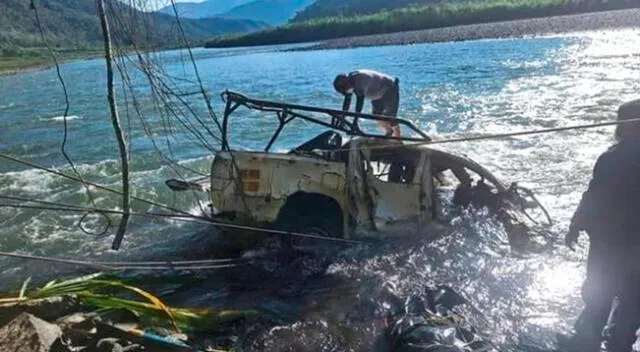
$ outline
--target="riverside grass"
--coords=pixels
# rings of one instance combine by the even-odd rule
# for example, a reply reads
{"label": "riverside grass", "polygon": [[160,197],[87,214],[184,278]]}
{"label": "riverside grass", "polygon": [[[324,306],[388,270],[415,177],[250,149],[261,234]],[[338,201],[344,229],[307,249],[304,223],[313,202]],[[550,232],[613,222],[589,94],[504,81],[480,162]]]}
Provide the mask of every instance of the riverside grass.
{"label": "riverside grass", "polygon": [[[14,73],[34,68],[45,68],[54,65],[50,53],[45,47],[32,47],[30,48],[22,48],[0,49],[0,75]],[[89,49],[56,49],[55,53],[61,62],[65,62],[77,60],[96,58],[105,54],[101,49]]]}
{"label": "riverside grass", "polygon": [[[77,297],[80,302],[89,308],[101,311],[117,310],[121,309],[129,311],[138,317],[144,323],[150,325],[170,325],[177,332],[187,331],[196,332],[216,332],[225,331],[230,324],[242,318],[258,315],[256,311],[246,310],[198,309],[169,307],[153,294],[134,286],[128,282],[121,281],[112,277],[107,277],[100,273],[94,274],[72,279],[60,281],[51,281],[42,287],[28,291],[29,279],[24,282],[17,296],[8,298],[0,298],[0,305],[22,304],[28,301],[70,295]],[[133,293],[145,299],[143,301],[121,298],[128,293]]]}
{"label": "riverside grass", "polygon": [[217,38],[206,43],[205,47],[227,47],[284,44],[302,42],[309,42],[344,37],[446,27],[461,25],[562,15],[640,7],[640,3],[635,0],[483,0],[471,2],[448,3],[398,9],[369,15],[346,17],[326,17],[299,23],[293,23],[269,30],[238,36]]}

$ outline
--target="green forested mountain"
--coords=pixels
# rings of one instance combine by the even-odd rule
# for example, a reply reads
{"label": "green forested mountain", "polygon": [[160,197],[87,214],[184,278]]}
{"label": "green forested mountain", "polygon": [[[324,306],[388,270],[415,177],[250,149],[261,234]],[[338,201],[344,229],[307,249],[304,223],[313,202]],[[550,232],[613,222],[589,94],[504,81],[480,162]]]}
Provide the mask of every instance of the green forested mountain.
{"label": "green forested mountain", "polygon": [[[461,7],[471,8],[486,7],[487,0],[365,0],[317,0],[298,14],[292,21],[297,22],[302,22],[330,17],[353,17],[387,12],[388,13],[396,10],[417,12],[422,8],[430,7],[434,8],[451,5],[450,8]],[[527,1],[513,0],[493,1],[500,7],[511,9],[517,6],[535,8],[558,8],[575,9],[581,12],[596,11],[602,9],[627,7],[640,4],[639,0],[531,0]],[[570,13],[575,11],[570,9]]]}
{"label": "green forested mountain", "polygon": [[414,5],[419,6],[419,5],[436,4],[443,2],[463,2],[459,0],[369,0],[365,1],[357,0],[318,0],[302,11],[295,17],[294,21],[304,21],[317,18],[339,16],[348,16],[369,14],[406,7]]}
{"label": "green forested mountain", "polygon": [[220,14],[219,17],[234,19],[250,19],[267,23],[271,25],[278,25],[286,23],[292,18],[301,10],[308,6],[314,0],[257,0],[234,8],[227,12]]}
{"label": "green forested mountain", "polygon": [[[48,39],[55,46],[66,48],[89,48],[101,45],[101,30],[94,0],[34,0]],[[107,5],[115,39],[124,45],[134,37],[154,47],[169,47],[179,44],[180,40],[176,19],[172,16],[163,14],[142,12],[115,0],[109,0]],[[34,11],[29,8],[29,0],[2,0],[2,8],[0,12],[0,50],[8,51],[42,46],[35,20]],[[241,33],[264,28],[265,24],[249,20],[237,20],[210,18],[201,20],[189,19],[182,20],[183,27],[189,39],[195,42],[220,34],[231,33]]]}
{"label": "green forested mountain", "polygon": [[[432,4],[433,0],[424,0],[420,2],[413,2],[409,0],[369,0],[365,1],[353,0],[317,0],[316,4],[310,6],[291,23],[280,27],[233,37],[217,38],[206,43],[206,47],[225,47],[282,44],[317,41],[335,38],[416,30],[501,21],[553,16],[640,7],[640,0],[459,0],[442,1]],[[318,15],[323,7],[329,3],[342,4],[342,11],[356,11],[357,14],[349,15],[345,12],[339,15],[322,17]],[[384,11],[375,11],[371,8],[372,4],[397,6],[404,2],[406,6]],[[302,21],[308,15],[308,20]]]}
{"label": "green forested mountain", "polygon": [[[231,19],[248,19],[273,25],[280,25],[286,23],[292,18],[301,10],[302,10],[315,0],[209,0],[198,3],[192,2],[186,2],[176,3],[176,8],[181,17],[193,19],[211,17],[215,17]],[[158,12],[173,15],[174,11],[172,5],[159,10]]]}
{"label": "green forested mountain", "polygon": [[[254,0],[208,0],[201,2],[176,2],[176,8],[181,17],[187,18],[196,18],[219,17],[220,14],[227,12],[237,7],[253,1]],[[171,15],[175,14],[172,6],[167,6],[157,11],[158,12]]]}

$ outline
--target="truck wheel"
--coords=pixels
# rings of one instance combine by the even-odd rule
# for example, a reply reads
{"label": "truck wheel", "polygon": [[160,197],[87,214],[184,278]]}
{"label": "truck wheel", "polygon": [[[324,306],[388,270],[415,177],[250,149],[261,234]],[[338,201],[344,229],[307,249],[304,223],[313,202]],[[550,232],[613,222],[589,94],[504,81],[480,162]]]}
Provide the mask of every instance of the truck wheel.
{"label": "truck wheel", "polygon": [[[315,215],[313,216],[295,215],[278,221],[278,228],[283,231],[319,237],[335,238],[340,237],[341,230],[339,221],[327,217]],[[283,250],[290,250],[308,252],[316,252],[332,242],[316,238],[307,237],[292,235],[283,235],[282,242]]]}

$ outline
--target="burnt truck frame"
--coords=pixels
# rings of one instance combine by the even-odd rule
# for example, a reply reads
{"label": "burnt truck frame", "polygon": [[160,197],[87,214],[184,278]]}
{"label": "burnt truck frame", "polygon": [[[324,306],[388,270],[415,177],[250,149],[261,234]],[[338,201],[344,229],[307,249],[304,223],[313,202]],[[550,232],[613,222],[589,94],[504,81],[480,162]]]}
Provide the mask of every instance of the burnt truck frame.
{"label": "burnt truck frame", "polygon": [[[486,206],[496,214],[508,232],[528,232],[540,223],[526,211],[537,206],[550,224],[549,216],[532,193],[513,184],[508,187],[482,166],[467,157],[428,147],[429,137],[412,123],[404,119],[254,99],[235,92],[226,91],[221,95],[226,104],[222,122],[222,150],[216,154],[212,163],[209,188],[211,204],[216,218],[241,224],[261,225],[284,231],[349,239],[357,239],[422,233],[441,219],[445,202],[440,191],[453,181],[457,185],[452,201],[460,205]],[[240,107],[276,115],[279,124],[262,151],[232,151],[229,142],[229,123],[232,116]],[[285,127],[294,119],[300,119],[328,128],[326,132],[287,152],[272,152],[271,149]],[[383,121],[398,124],[412,135],[405,137],[392,137],[362,129],[360,121]],[[349,137],[348,143],[342,143],[343,135]]]}

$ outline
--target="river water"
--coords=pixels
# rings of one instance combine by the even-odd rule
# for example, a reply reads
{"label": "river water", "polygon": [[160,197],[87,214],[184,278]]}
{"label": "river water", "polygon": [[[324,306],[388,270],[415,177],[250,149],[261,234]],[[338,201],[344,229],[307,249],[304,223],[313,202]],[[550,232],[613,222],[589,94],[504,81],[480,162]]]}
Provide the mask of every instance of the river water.
{"label": "river water", "polygon": [[[331,90],[334,74],[367,67],[386,72],[401,79],[401,114],[438,139],[470,133],[496,133],[613,120],[618,104],[636,97],[640,84],[640,31],[621,30],[533,38],[316,51],[284,51],[268,48],[193,51],[204,88],[210,93],[214,110],[220,115],[223,106],[217,94],[228,88],[258,98],[337,108],[342,100]],[[580,310],[579,288],[584,274],[586,239],[575,254],[559,246],[548,253],[533,255],[512,254],[498,225],[480,214],[463,214],[455,221],[449,236],[430,244],[415,240],[373,248],[347,248],[332,258],[301,263],[302,273],[283,275],[264,265],[262,273],[193,273],[198,285],[167,293],[167,300],[178,305],[257,308],[289,316],[292,320],[261,334],[253,348],[272,350],[366,350],[380,331],[373,319],[355,319],[369,302],[376,306],[380,287],[391,287],[400,296],[412,294],[428,283],[449,284],[469,298],[487,319],[472,319],[492,340],[507,350],[517,350],[525,345],[548,346],[557,332],[567,332]],[[120,253],[109,251],[112,238],[85,234],[77,225],[80,215],[43,210],[0,208],[0,251],[88,259],[208,259],[216,250],[215,231],[203,225],[164,219],[134,218]],[[553,231],[562,235],[587,183],[596,157],[612,143],[612,128],[593,129],[450,145],[453,149],[476,160],[507,182],[516,181],[534,189],[556,222]],[[131,146],[135,195],[196,212],[198,200],[191,195],[174,196],[164,185],[166,178],[206,174],[216,142],[194,118],[185,118],[203,137],[204,143],[153,103],[148,81],[128,64],[133,89],[126,95],[120,91],[121,113]],[[60,149],[63,136],[64,97],[54,69],[0,77],[0,152],[66,172],[72,172]],[[66,149],[83,178],[115,188],[120,183],[118,156],[107,109],[103,60],[88,60],[64,64],[61,71],[71,98]],[[87,205],[84,188],[73,182],[4,159],[0,163],[0,195]],[[166,77],[211,129],[215,129],[195,83],[196,78],[184,51],[158,54]],[[15,290],[28,275],[41,281],[58,274],[77,274],[74,268],[0,258],[1,288]],[[240,111],[232,124],[232,144],[239,149],[261,146],[275,125],[270,121]],[[301,123],[285,130],[277,149],[287,149],[323,130]],[[99,207],[118,207],[118,198],[95,189],[91,190]],[[101,232],[104,219],[90,215],[83,226],[93,232]],[[160,153],[178,162],[178,166],[163,161]],[[134,93],[142,119],[135,114]],[[151,209],[138,203],[139,212]]]}

